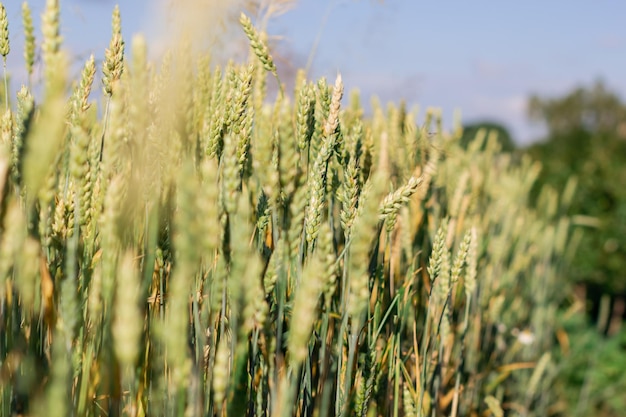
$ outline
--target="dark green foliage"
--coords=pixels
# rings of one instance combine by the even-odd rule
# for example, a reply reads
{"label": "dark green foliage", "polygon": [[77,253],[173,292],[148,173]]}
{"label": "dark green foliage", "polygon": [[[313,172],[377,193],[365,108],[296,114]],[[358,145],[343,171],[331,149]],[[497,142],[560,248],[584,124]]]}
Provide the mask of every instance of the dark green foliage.
{"label": "dark green foliage", "polygon": [[563,390],[564,395],[562,401],[569,404],[571,415],[582,416],[622,416],[626,406],[626,398],[623,394],[626,390],[626,356],[623,352],[626,348],[626,333],[624,329],[613,337],[607,338],[600,334],[581,320],[579,315],[565,322],[565,330],[570,336],[571,352],[562,355],[560,359],[563,367],[561,372],[563,384],[558,388]]}
{"label": "dark green foliage", "polygon": [[590,132],[615,134],[618,127],[623,124],[626,119],[626,108],[620,98],[614,93],[610,91],[601,80],[588,87],[579,87],[562,97],[550,98],[544,98],[534,95],[529,99],[528,114],[530,119],[547,125],[551,137],[556,135],[565,134],[578,130],[584,130]]}
{"label": "dark green foliage", "polygon": [[498,136],[497,137],[502,151],[507,152],[515,151],[516,147],[511,135],[507,128],[501,124],[491,121],[480,121],[463,126],[463,134],[460,140],[461,147],[465,148],[473,141],[480,129],[485,129],[488,135],[491,132],[496,132]]}
{"label": "dark green foliage", "polygon": [[601,284],[609,293],[621,293],[626,291],[626,280],[624,276],[626,265],[626,140],[624,133],[626,122],[626,106],[612,93],[606,90],[601,82],[590,88],[580,88],[562,98],[552,99],[531,98],[529,110],[531,117],[538,120],[543,118],[549,129],[549,137],[545,142],[534,145],[528,149],[528,153],[543,163],[543,169],[537,185],[548,184],[561,191],[572,176],[578,179],[578,191],[571,207],[571,215],[589,216],[581,219],[582,240],[570,272],[576,282]]}

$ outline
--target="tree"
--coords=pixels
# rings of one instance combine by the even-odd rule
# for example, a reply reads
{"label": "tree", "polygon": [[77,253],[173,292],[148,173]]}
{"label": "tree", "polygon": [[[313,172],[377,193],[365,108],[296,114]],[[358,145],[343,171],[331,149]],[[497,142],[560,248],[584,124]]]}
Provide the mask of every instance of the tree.
{"label": "tree", "polygon": [[618,133],[623,137],[626,120],[626,108],[617,95],[608,89],[600,79],[590,87],[579,87],[563,97],[551,98],[543,98],[536,95],[531,96],[528,107],[529,119],[547,124],[550,137],[569,133],[573,131],[582,130],[591,133],[613,134]]}
{"label": "tree", "polygon": [[497,132],[498,141],[501,145],[502,151],[511,152],[516,149],[515,143],[512,138],[507,128],[501,124],[491,121],[483,121],[470,124],[463,127],[463,134],[460,141],[462,147],[465,148],[473,141],[480,129],[484,129],[488,132]]}

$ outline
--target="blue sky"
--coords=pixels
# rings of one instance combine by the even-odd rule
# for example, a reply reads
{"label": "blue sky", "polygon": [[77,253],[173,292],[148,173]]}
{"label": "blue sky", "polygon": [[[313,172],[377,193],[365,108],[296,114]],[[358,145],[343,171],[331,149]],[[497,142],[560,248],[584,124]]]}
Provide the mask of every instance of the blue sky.
{"label": "blue sky", "polygon": [[[313,77],[326,76],[332,80],[341,71],[347,89],[359,87],[365,102],[370,95],[378,95],[383,102],[405,98],[411,105],[443,107],[445,119],[451,121],[454,109],[460,109],[465,121],[488,119],[504,122],[519,142],[528,142],[541,136],[541,127],[528,124],[525,115],[526,98],[533,92],[546,95],[564,94],[576,86],[591,83],[600,77],[622,97],[626,97],[626,2],[567,0],[528,0],[521,2],[387,0],[381,3],[373,0],[300,0],[294,9],[274,20],[269,27],[270,35],[283,36],[277,53],[290,52],[297,62],[304,64],[318,35],[320,40],[311,73]],[[115,2],[106,0],[61,0],[63,32],[67,46],[80,60],[92,52],[98,57],[102,57],[110,36],[110,15]],[[143,32],[156,39],[166,31],[152,10],[156,0],[120,0],[125,38],[130,40],[132,33]],[[4,1],[9,14],[12,47],[8,66],[17,82],[23,63],[21,49],[22,39],[20,10],[21,0]],[[45,0],[30,0],[39,34],[40,15]]]}

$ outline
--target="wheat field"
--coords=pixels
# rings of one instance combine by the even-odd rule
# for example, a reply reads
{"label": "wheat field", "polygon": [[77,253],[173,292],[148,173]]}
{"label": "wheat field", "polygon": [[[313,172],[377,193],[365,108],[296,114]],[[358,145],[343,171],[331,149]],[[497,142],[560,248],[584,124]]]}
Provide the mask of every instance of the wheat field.
{"label": "wheat field", "polygon": [[[344,93],[342,78],[311,80],[301,70],[293,92],[283,86],[263,34],[244,13],[239,22],[250,43],[249,60],[220,66],[182,42],[158,61],[148,60],[149,41],[141,36],[123,40],[119,8],[113,10],[111,40],[101,67],[90,56],[77,79],[69,79],[68,55],[61,46],[59,0],[47,0],[38,40],[27,2],[23,8],[25,70],[32,76],[36,53],[41,53],[43,78],[39,97],[32,85],[23,86],[10,98],[6,72],[0,136],[0,415],[45,416],[548,416],[564,410],[551,387],[559,369],[551,351],[568,342],[556,324],[556,312],[566,293],[560,270],[575,245],[565,212],[574,192],[574,184],[560,192],[545,188],[535,209],[527,202],[540,168],[529,160],[500,152],[496,134],[481,130],[467,149],[460,147],[461,124],[446,132],[439,108],[409,109],[403,104],[383,106],[373,99],[371,116],[366,116],[358,92]],[[5,58],[10,51],[7,16],[3,5],[0,20],[0,53]],[[268,78],[275,78],[280,88],[269,93]]]}

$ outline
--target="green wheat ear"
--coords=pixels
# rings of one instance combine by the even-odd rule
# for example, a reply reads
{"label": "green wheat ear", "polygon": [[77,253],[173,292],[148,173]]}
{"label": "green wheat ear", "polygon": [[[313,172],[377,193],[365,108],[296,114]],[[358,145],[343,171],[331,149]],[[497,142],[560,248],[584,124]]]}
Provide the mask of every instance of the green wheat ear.
{"label": "green wheat ear", "polygon": [[5,103],[6,108],[8,108],[8,90],[7,71],[6,66],[7,56],[10,51],[9,35],[8,26],[8,19],[5,7],[1,2],[0,5],[0,54],[3,58],[4,71]]}
{"label": "green wheat ear", "polygon": [[4,5],[0,2],[0,54],[6,62],[6,58],[10,51],[9,35],[8,26],[8,19],[6,10]]}
{"label": "green wheat ear", "polygon": [[42,54],[45,70],[45,79],[48,84],[54,79],[54,61],[57,57],[61,47],[62,39],[60,32],[60,6],[58,0],[47,0],[45,10],[42,16],[42,25],[41,29],[43,34]]}
{"label": "green wheat ear", "polygon": [[35,58],[35,43],[34,28],[31,10],[28,4],[25,0],[22,6],[22,21],[24,29],[25,42],[24,49],[24,58],[26,63],[26,67],[29,79],[29,85],[31,76],[32,77]]}
{"label": "green wheat ear", "polygon": [[251,44],[252,49],[263,65],[266,70],[276,76],[277,76],[277,70],[267,46],[263,41],[261,37],[252,24],[251,20],[243,13],[240,14],[240,24],[242,25],[243,29]]}

